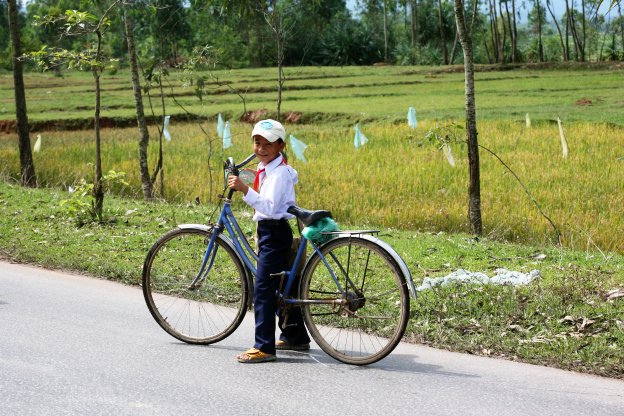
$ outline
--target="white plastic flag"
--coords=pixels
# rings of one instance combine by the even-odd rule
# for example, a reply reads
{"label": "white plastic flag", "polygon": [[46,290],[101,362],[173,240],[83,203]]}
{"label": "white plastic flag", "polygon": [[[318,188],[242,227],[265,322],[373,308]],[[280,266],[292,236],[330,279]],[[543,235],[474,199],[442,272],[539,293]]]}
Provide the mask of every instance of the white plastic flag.
{"label": "white plastic flag", "polygon": [[289,137],[291,147],[297,159],[303,161],[303,162],[307,162],[307,161],[304,155],[305,150],[307,149],[308,145],[301,141],[291,134]]}
{"label": "white plastic flag", "polygon": [[408,124],[411,128],[416,129],[417,125],[416,112],[414,107],[409,107],[407,116]]}
{"label": "white plastic flag", "polygon": [[232,146],[230,127],[229,121],[225,123],[223,134],[223,149],[226,149]]}
{"label": "white plastic flag", "polygon": [[451,167],[455,167],[455,163],[454,158],[452,154],[451,148],[448,143],[445,143],[443,147],[443,151]]}
{"label": "white plastic flag", "polygon": [[224,132],[224,121],[222,117],[221,113],[218,114],[217,127],[217,132],[219,137],[222,138],[223,138]]}
{"label": "white plastic flag", "polygon": [[531,128],[531,120],[529,114],[530,113],[526,113],[525,119],[526,121],[526,126],[527,128]]}
{"label": "white plastic flag", "polygon": [[354,145],[357,150],[359,148],[368,142],[368,138],[360,131],[359,127],[359,123],[355,125],[355,130]]}
{"label": "white plastic flag", "polygon": [[168,126],[170,121],[170,117],[168,114],[166,117],[165,115],[163,126],[163,134],[166,140],[169,141],[171,140],[171,136],[169,131],[168,130]]}
{"label": "white plastic flag", "polygon": [[562,152],[563,158],[567,158],[568,154],[568,146],[565,134],[565,131],[562,125],[562,123],[559,117],[557,119],[559,129],[562,148]]}
{"label": "white plastic flag", "polygon": [[37,134],[37,139],[33,149],[33,152],[37,153],[40,152],[41,146],[41,140],[42,142],[41,135],[39,134]]}

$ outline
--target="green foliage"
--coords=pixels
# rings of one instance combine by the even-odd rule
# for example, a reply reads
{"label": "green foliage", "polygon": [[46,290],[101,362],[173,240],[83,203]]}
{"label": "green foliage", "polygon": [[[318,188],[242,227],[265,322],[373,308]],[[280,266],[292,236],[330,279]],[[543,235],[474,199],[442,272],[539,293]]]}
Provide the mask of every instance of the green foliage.
{"label": "green foliage", "polygon": [[45,71],[66,65],[68,69],[91,70],[101,70],[107,65],[100,57],[100,39],[93,36],[98,32],[105,31],[110,25],[110,19],[104,17],[100,19],[91,13],[74,10],[67,10],[61,15],[52,14],[41,16],[34,16],[34,26],[55,27],[61,25],[63,36],[82,36],[94,42],[93,44],[83,49],[78,50],[52,46],[44,44],[39,50],[26,54],[38,67]]}
{"label": "green foliage", "polygon": [[[195,1],[188,3],[178,0],[159,0],[150,2],[125,3],[135,23],[138,56],[142,59],[159,59],[171,66],[177,66],[192,58],[193,50],[208,44],[218,52],[222,69],[276,65],[276,55],[273,35],[264,18],[267,3],[216,1]],[[276,7],[283,12],[285,65],[369,65],[384,59],[383,1],[375,0],[355,2],[348,7],[343,0],[279,0]],[[401,65],[425,65],[442,63],[437,0],[386,2],[389,61]],[[54,43],[58,48],[75,51],[84,49],[83,42],[69,33],[66,25],[77,21],[95,24],[94,16],[100,15],[111,3],[95,3],[84,0],[61,0],[50,3],[44,0],[27,1],[26,10],[21,16],[23,21],[22,42],[26,53]],[[585,18],[587,60],[620,59],[624,51],[617,17],[606,24],[602,14]],[[488,63],[492,62],[491,27],[486,9],[479,8],[472,29],[475,63]],[[531,1],[527,4],[529,23],[518,22],[518,57],[524,61],[537,61],[536,2]],[[103,28],[107,33],[106,55],[125,61],[126,50],[123,23],[117,8],[109,15],[110,21]],[[542,28],[546,61],[562,61],[562,55],[558,35],[542,0],[540,11],[544,24]],[[454,3],[444,1],[443,6],[443,28],[449,53],[455,40]],[[0,28],[0,64],[10,68],[10,55],[8,51],[8,32]],[[32,24],[36,15],[53,17],[46,26]],[[466,19],[472,22],[472,1],[465,1]],[[411,5],[416,2],[415,39],[413,39]],[[577,27],[583,20],[578,9],[573,14]],[[457,47],[455,63],[461,62],[461,47]],[[509,39],[507,35],[505,50],[509,52]],[[502,21],[499,16],[499,29],[502,34]],[[66,35],[58,38],[59,29]],[[572,45],[572,33],[568,41]],[[573,7],[580,8],[576,2]]]}
{"label": "green foliage", "polygon": [[426,132],[424,137],[426,141],[439,146],[440,148],[445,145],[465,144],[466,140],[465,135],[465,128],[457,123],[455,122],[449,122],[440,126],[437,122],[433,128],[431,128]]}
{"label": "green foliage", "polygon": [[6,66],[6,69],[10,69],[11,57],[10,35],[9,31],[8,22],[8,8],[5,0],[0,0],[0,22],[3,22],[0,26],[0,66]]}
{"label": "green foliage", "polygon": [[[93,222],[100,222],[104,221],[104,213],[98,213],[96,210],[96,198],[94,194],[94,184],[86,181],[85,179],[81,179],[75,187],[70,187],[71,197],[60,201],[59,206],[64,208],[66,214],[73,218],[79,226]],[[113,186],[118,185],[129,186],[125,180],[126,174],[123,172],[117,172],[111,169],[107,174],[103,175],[102,180],[103,192],[107,193]]]}

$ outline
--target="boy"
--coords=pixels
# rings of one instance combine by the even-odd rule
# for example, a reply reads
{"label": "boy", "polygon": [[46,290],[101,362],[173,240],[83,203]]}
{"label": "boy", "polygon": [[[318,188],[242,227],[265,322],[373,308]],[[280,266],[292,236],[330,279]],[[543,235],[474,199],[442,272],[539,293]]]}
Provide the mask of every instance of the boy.
{"label": "boy", "polygon": [[288,315],[288,322],[284,323],[280,313],[279,326],[282,331],[279,341],[275,343],[275,316],[277,311],[276,292],[280,278],[273,278],[269,275],[287,270],[289,255],[293,237],[288,220],[294,216],[286,212],[288,207],[295,204],[294,186],[298,180],[297,172],[287,164],[281,153],[285,147],[285,130],[281,123],[267,118],[255,124],[252,134],[254,152],[259,162],[253,190],[234,175],[229,178],[228,186],[244,194],[243,200],[256,210],[252,219],[257,222],[258,244],[258,262],[254,293],[255,339],[254,347],[236,357],[240,363],[258,363],[276,360],[275,350],[308,350],[310,342],[299,307],[291,308]]}

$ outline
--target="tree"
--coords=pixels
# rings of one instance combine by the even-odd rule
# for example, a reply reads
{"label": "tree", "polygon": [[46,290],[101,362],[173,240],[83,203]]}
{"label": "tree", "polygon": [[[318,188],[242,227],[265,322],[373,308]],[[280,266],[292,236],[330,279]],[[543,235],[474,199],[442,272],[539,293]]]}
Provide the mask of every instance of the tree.
{"label": "tree", "polygon": [[[141,181],[144,199],[149,199],[153,198],[153,182],[150,177],[147,152],[150,138],[144,111],[138,67],[138,61],[134,41],[133,27],[131,18],[128,12],[128,5],[125,4],[123,10],[125,27],[128,49],[128,58],[130,65],[131,76],[133,88],[138,126],[139,130],[139,161]],[[161,163],[162,158],[158,160]]]}
{"label": "tree", "polygon": [[413,48],[417,46],[418,40],[418,0],[408,0],[410,6],[411,38],[411,45]]}
{"label": "tree", "polygon": [[284,80],[283,68],[284,58],[284,45],[288,31],[288,28],[284,28],[283,14],[277,7],[277,0],[271,0],[271,6],[269,10],[263,12],[266,21],[274,36],[276,55],[276,61],[278,70],[277,87],[277,100],[276,104],[277,108],[277,118],[279,121],[281,114],[282,93]]}
{"label": "tree", "polygon": [[37,180],[33,158],[30,145],[29,125],[28,120],[22,64],[20,60],[21,54],[21,41],[18,20],[18,10],[16,0],[8,0],[9,15],[8,16],[12,49],[12,59],[16,109],[16,121],[17,127],[20,158],[20,182],[22,186],[36,187]]}
{"label": "tree", "polygon": [[532,31],[536,36],[536,46],[537,58],[539,62],[545,61],[544,54],[543,33],[544,23],[547,22],[545,11],[541,4],[541,0],[534,0],[534,8],[529,12],[528,17],[529,25]]}
{"label": "tree", "polygon": [[473,234],[478,235],[482,235],[482,224],[480,190],[480,172],[479,151],[477,134],[476,111],[474,80],[474,67],[473,58],[472,39],[467,29],[464,14],[463,0],[454,0],[455,18],[461,44],[463,49],[464,57],[465,88],[466,110],[466,126],[469,167],[469,183],[468,194],[469,198],[468,211],[468,215]]}
{"label": "tree", "polygon": [[[9,56],[10,40],[10,36],[9,29],[8,25],[4,24],[0,26],[0,67],[6,67],[8,70],[10,67],[11,60]],[[8,7],[5,7],[6,0],[0,0],[0,22],[8,22]]]}
{"label": "tree", "polygon": [[187,9],[181,0],[154,0],[152,4],[155,9],[155,13],[152,22],[152,35],[157,42],[156,46],[159,52],[157,55],[168,61],[173,65],[178,64],[181,59],[180,52],[181,47],[185,46],[186,42],[191,36],[191,29],[187,19]]}
{"label": "tree", "polygon": [[617,1],[618,8],[618,12],[620,24],[620,39],[622,42],[622,52],[624,55],[624,17],[622,17],[622,9],[620,6],[621,1],[617,0],[613,0],[613,2],[610,7],[613,7]]}
{"label": "tree", "polygon": [[498,24],[498,15],[496,9],[496,0],[488,0],[488,6],[490,22],[490,26],[491,38],[493,53],[493,58],[494,62],[499,63],[504,63],[504,56],[503,52],[504,48],[504,40],[500,40],[500,34]]}
{"label": "tree", "polygon": [[546,5],[549,12],[555,24],[557,31],[558,32],[562,50],[563,61],[568,61],[569,59],[569,54],[567,46],[567,44],[564,40],[562,32],[557,20],[557,19],[552,8],[551,7],[551,1],[553,0],[546,0]]}
{"label": "tree", "polygon": [[[36,61],[46,69],[51,65],[56,66],[66,63],[71,67],[90,69],[94,80],[95,92],[94,127],[95,137],[95,168],[92,192],[94,200],[92,208],[92,216],[99,221],[103,220],[104,187],[102,169],[100,123],[101,96],[100,75],[103,68],[102,48],[103,36],[110,25],[110,21],[107,17],[111,11],[121,0],[115,0],[99,18],[90,13],[74,10],[66,10],[63,16],[52,15],[42,16],[39,23],[45,25],[52,25],[62,23],[64,29],[63,36],[76,36],[87,40],[84,50],[76,52],[63,49],[51,50],[46,45],[39,51],[32,54]],[[95,35],[95,44],[90,42]]]}
{"label": "tree", "polygon": [[440,40],[442,50],[444,59],[444,64],[447,65],[449,64],[449,60],[444,27],[443,11],[442,0],[438,0],[438,20]]}

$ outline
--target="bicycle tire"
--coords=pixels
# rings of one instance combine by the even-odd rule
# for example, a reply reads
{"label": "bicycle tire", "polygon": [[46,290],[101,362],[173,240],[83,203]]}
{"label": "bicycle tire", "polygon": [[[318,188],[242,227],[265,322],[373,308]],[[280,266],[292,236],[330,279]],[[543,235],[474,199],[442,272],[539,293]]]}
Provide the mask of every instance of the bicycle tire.
{"label": "bicycle tire", "polygon": [[143,294],[149,311],[158,324],[168,333],[181,341],[192,344],[212,344],[225,338],[235,331],[245,316],[249,295],[249,286],[245,267],[230,244],[220,236],[215,241],[217,250],[212,268],[200,286],[195,290],[188,289],[200,269],[210,236],[210,231],[197,228],[178,228],[165,234],[150,248],[144,264],[142,279]]}
{"label": "bicycle tire", "polygon": [[[305,304],[303,308],[304,320],[311,335],[323,351],[334,358],[347,364],[362,365],[372,364],[382,359],[392,352],[402,338],[409,318],[409,295],[404,274],[392,256],[380,245],[376,243],[376,238],[368,236],[339,236],[319,248],[344,289],[342,296],[322,258],[315,252],[309,259],[304,270],[300,288],[301,298],[305,300],[325,301],[329,299],[347,299],[346,304]],[[352,283],[347,284],[347,275]]]}

